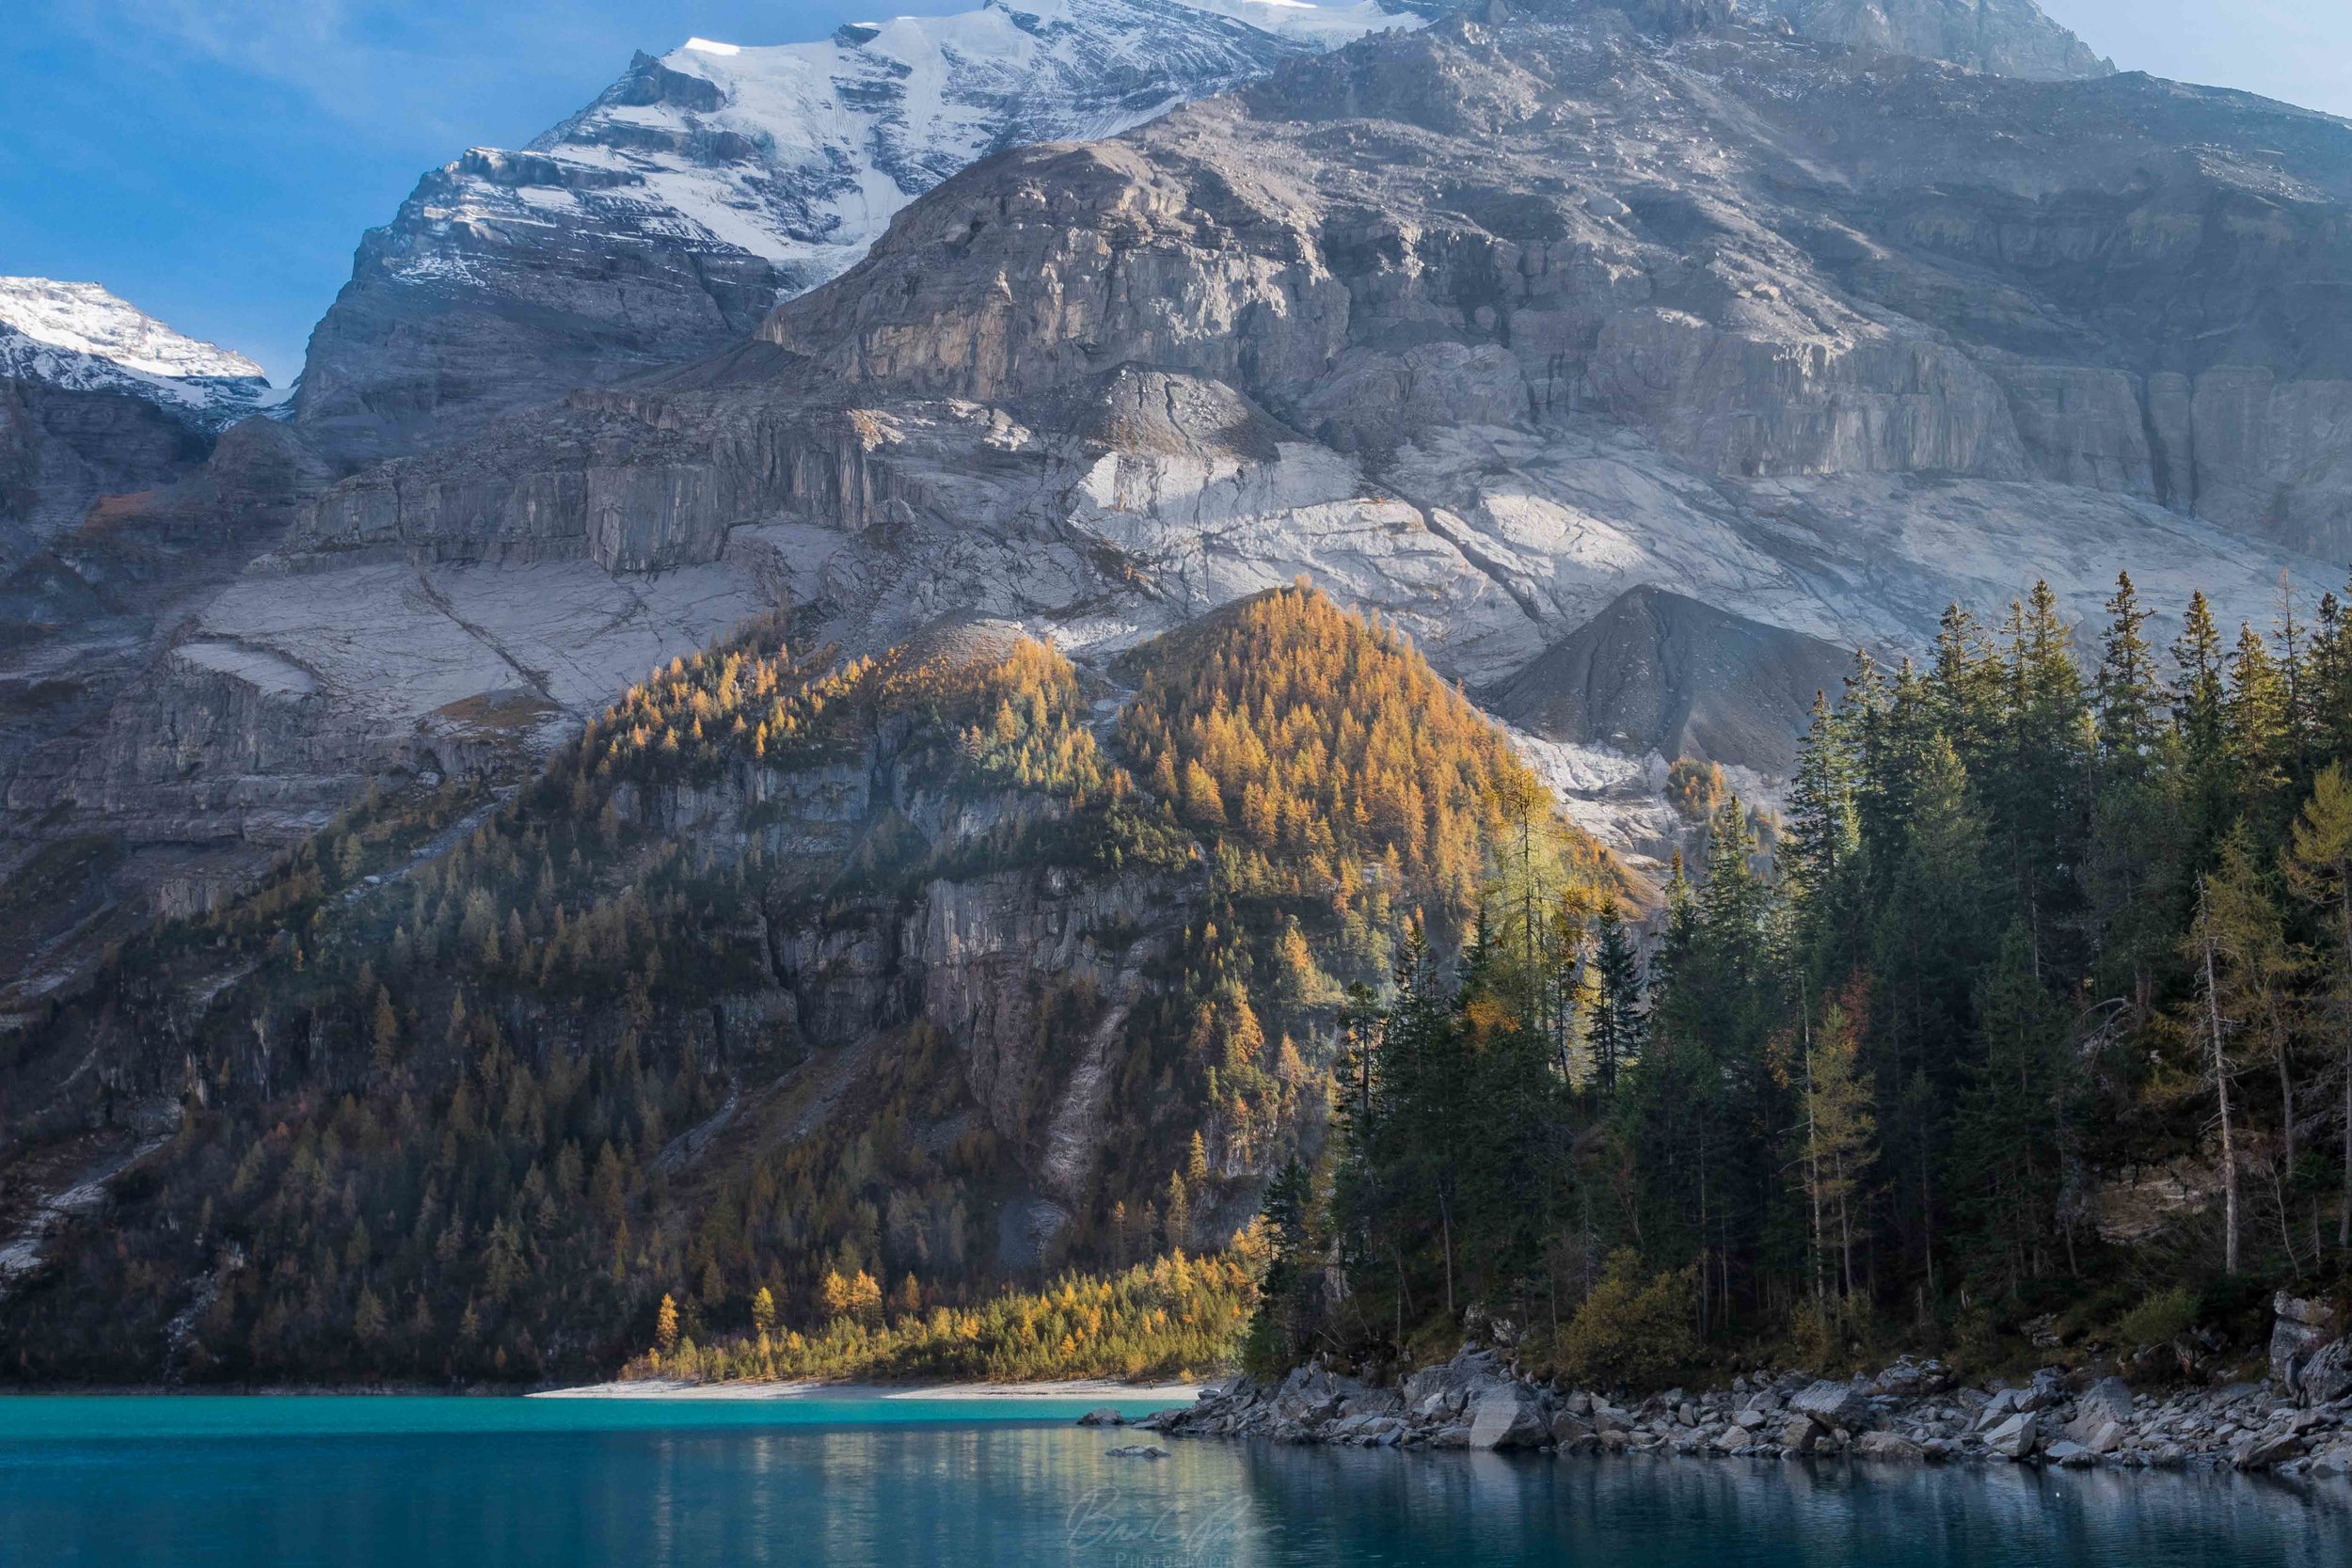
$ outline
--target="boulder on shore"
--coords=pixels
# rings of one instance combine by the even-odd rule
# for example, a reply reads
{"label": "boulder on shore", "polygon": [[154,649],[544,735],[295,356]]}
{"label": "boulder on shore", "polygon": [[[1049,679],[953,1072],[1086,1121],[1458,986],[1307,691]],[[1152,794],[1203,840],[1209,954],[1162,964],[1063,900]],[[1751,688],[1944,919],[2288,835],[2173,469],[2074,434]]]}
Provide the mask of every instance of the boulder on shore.
{"label": "boulder on shore", "polygon": [[1469,1435],[1469,1447],[1483,1449],[1514,1449],[1538,1448],[1549,1438],[1549,1431],[1539,1401],[1526,1386],[1513,1382],[1490,1388],[1477,1396]]}
{"label": "boulder on shore", "polygon": [[1854,1449],[1858,1456],[1884,1460],[1902,1460],[1916,1461],[1924,1458],[1924,1451],[1918,1445],[1892,1431],[1874,1431],[1864,1433]]}
{"label": "boulder on shore", "polygon": [[2282,1290],[2274,1296],[2274,1327],[2269,1348],[2272,1379],[2281,1387],[2295,1393],[2303,1393],[2304,1372],[2312,1361],[2336,1339],[2341,1328],[2340,1315],[2332,1302],[2319,1298],[2298,1298]]}
{"label": "boulder on shore", "polygon": [[2005,1418],[1984,1436],[1987,1449],[2003,1457],[2020,1461],[2032,1457],[2040,1444],[2039,1419],[2032,1412],[2021,1412]]}
{"label": "boulder on shore", "polygon": [[1865,1424],[1870,1412],[1867,1397],[1851,1385],[1819,1379],[1792,1396],[1788,1408],[1791,1413],[1808,1416],[1823,1425],[1851,1430]]}
{"label": "boulder on shore", "polygon": [[2132,1418],[2134,1399],[2128,1386],[2120,1378],[2110,1377],[2096,1381],[2078,1400],[2074,1418],[2064,1429],[2063,1437],[2092,1450],[2104,1452],[2098,1441],[2102,1434],[2127,1425]]}

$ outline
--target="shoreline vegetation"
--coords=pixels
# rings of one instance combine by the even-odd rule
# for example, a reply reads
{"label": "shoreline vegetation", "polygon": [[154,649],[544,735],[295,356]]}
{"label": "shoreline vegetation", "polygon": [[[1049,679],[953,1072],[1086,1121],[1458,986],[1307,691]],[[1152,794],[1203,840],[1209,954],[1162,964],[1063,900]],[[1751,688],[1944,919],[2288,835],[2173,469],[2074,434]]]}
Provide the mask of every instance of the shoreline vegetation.
{"label": "shoreline vegetation", "polygon": [[665,1295],[656,1314],[656,1344],[628,1362],[612,1386],[650,1384],[694,1389],[859,1383],[877,1385],[964,1380],[977,1386],[1016,1387],[1042,1383],[1190,1382],[1196,1374],[1227,1369],[1258,1302],[1257,1280],[1266,1262],[1263,1227],[1252,1227],[1227,1252],[1188,1259],[1182,1250],[1106,1277],[1072,1274],[1039,1291],[1009,1291],[967,1307],[910,1304],[887,1310],[880,1285],[862,1271],[847,1278],[830,1272],[819,1286],[830,1318],[806,1333],[780,1326],[773,1295],[764,1288],[752,1300],[753,1331],[702,1345],[682,1332],[677,1306]]}
{"label": "shoreline vegetation", "polygon": [[730,1401],[866,1399],[887,1401],[1060,1401],[1107,1399],[1125,1403],[1168,1400],[1197,1400],[1209,1386],[1197,1381],[1135,1383],[1098,1378],[966,1383],[934,1382],[898,1384],[808,1379],[694,1384],[657,1379],[623,1380],[534,1391],[524,1397],[539,1399],[594,1399]]}

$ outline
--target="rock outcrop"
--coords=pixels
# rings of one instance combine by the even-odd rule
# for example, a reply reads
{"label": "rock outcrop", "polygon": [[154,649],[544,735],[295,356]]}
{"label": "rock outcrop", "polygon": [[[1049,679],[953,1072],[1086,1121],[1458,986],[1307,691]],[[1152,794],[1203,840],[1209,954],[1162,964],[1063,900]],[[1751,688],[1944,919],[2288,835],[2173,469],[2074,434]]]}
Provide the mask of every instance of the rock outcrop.
{"label": "rock outcrop", "polygon": [[1979,71],[2034,80],[2081,79],[2111,73],[2114,67],[2029,0],[1750,0],[1750,8],[1759,16],[1783,20],[1802,38],[1859,50],[1943,60]]}
{"label": "rock outcrop", "polygon": [[1628,591],[1597,616],[1485,695],[1487,708],[1517,726],[1550,739],[1606,746],[1637,755],[1653,752],[1669,758],[1687,756],[1748,768],[1767,776],[1785,777],[1791,770],[1815,695],[1838,692],[1840,677],[1851,668],[1851,654],[1828,642],[1727,613],[1664,589],[1645,586]]}
{"label": "rock outcrop", "polygon": [[26,594],[22,609],[12,604],[9,620],[34,620],[38,615],[19,574],[53,539],[80,521],[98,499],[170,483],[197,469],[214,446],[209,434],[152,401],[120,391],[68,388],[31,378],[0,379],[0,578],[11,599]]}

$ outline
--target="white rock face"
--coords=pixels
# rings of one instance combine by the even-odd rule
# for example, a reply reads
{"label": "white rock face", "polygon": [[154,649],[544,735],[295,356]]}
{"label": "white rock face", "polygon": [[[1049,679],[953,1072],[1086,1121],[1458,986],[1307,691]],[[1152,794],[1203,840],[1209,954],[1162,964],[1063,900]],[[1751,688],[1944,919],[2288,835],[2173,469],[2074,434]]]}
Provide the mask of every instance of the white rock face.
{"label": "white rock face", "polygon": [[32,380],[75,391],[123,392],[159,404],[211,431],[275,406],[284,395],[271,387],[259,364],[219,345],[189,339],[97,284],[25,277],[0,277],[0,375]]}

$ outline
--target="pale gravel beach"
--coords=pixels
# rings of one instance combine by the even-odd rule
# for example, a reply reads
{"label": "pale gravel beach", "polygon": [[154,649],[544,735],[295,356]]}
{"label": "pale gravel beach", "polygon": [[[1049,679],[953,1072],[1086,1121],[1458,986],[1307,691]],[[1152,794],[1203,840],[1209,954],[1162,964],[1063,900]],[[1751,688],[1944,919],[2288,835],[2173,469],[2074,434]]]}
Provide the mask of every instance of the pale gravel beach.
{"label": "pale gravel beach", "polygon": [[805,1380],[701,1385],[664,1380],[623,1381],[536,1391],[529,1398],[702,1400],[838,1399],[911,1400],[1065,1400],[1096,1398],[1120,1401],[1152,1401],[1185,1405],[1197,1400],[1202,1385],[1195,1383],[1136,1385],[1108,1380],[1087,1380],[901,1386],[845,1384]]}

